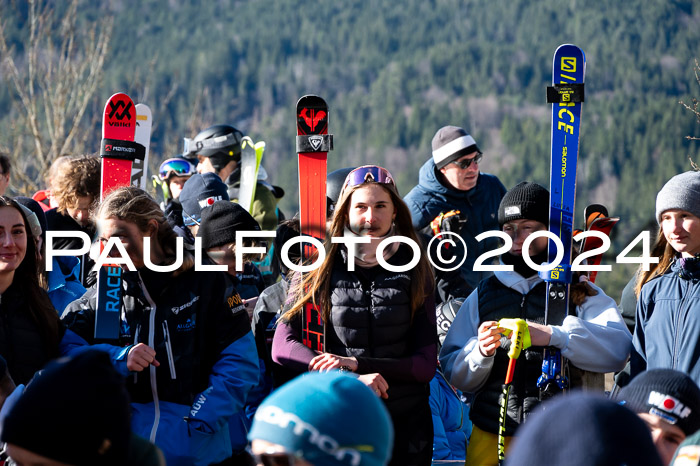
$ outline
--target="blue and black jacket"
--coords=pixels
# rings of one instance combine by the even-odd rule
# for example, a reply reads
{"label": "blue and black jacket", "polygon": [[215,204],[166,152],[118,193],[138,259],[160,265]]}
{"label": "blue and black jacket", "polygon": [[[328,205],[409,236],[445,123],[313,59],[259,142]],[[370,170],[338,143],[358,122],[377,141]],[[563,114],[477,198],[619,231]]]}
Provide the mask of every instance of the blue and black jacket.
{"label": "blue and black jacket", "polygon": [[[125,291],[120,342],[112,344],[95,341],[93,337],[97,294],[95,286],[67,308],[62,319],[68,329],[61,345],[62,352],[68,354],[92,344],[109,352],[116,368],[127,377],[127,384],[132,400],[132,426],[134,433],[149,439],[161,448],[169,465],[206,465],[224,460],[232,455],[228,419],[243,410],[249,391],[258,384],[259,372],[257,353],[248,318],[239,294],[228,283],[223,273],[188,270],[181,273],[157,273],[144,269],[125,274]],[[130,373],[126,366],[128,352],[136,343],[143,343],[155,349],[159,367],[151,366],[140,372]]]}

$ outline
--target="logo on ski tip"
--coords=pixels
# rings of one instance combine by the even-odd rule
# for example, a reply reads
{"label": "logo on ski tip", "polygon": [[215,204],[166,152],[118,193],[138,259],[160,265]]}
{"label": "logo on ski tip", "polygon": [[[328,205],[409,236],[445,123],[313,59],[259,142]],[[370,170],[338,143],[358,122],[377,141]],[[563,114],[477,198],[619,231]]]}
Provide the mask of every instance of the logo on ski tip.
{"label": "logo on ski tip", "polygon": [[323,141],[323,137],[319,136],[313,136],[309,137],[309,142],[311,145],[313,149],[318,150],[321,146]]}
{"label": "logo on ski tip", "polygon": [[[113,102],[111,101],[109,102],[110,108],[110,112],[108,116],[109,120],[116,116],[116,119],[120,121],[124,119],[124,118],[131,119],[130,109],[131,109],[132,104],[130,101],[127,105],[122,101]],[[125,109],[120,113],[116,113],[122,106]]]}
{"label": "logo on ski tip", "polygon": [[105,145],[105,151],[108,152],[112,152],[112,145]]}
{"label": "logo on ski tip", "polygon": [[314,132],[317,125],[325,118],[327,114],[325,111],[321,110],[315,113],[314,110],[310,110],[312,115],[308,116],[309,109],[303,108],[299,115],[304,121],[310,131]]}
{"label": "logo on ski tip", "polygon": [[562,57],[561,60],[561,70],[562,72],[566,72],[575,73],[576,71],[576,63],[577,61],[575,57]]}

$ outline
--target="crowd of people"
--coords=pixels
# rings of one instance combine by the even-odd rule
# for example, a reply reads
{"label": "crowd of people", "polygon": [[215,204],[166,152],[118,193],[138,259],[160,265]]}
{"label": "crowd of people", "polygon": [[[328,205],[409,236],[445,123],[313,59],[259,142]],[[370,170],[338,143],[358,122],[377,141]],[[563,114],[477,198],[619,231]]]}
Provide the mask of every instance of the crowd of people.
{"label": "crowd of people", "polygon": [[[637,313],[623,320],[615,299],[581,273],[573,274],[567,315],[546,320],[547,283],[533,266],[547,262],[548,239],[529,236],[549,229],[550,192],[540,185],[526,180],[507,190],[497,177],[479,169],[484,154],[466,129],[448,125],[437,131],[415,187],[403,198],[389,169],[375,165],[342,168],[328,174],[326,254],[311,254],[284,245],[301,234],[298,215],[284,216],[277,205],[284,193],[261,167],[251,208],[240,206],[242,132],[230,125],[216,125],[187,140],[184,154],[164,160],[153,178],[155,195],[129,185],[100,194],[100,158],[90,155],[57,158],[49,173],[47,187],[30,198],[3,195],[11,176],[9,160],[0,154],[0,436],[5,464],[32,465],[425,465],[447,462],[495,466],[505,451],[505,464],[700,465],[700,285],[700,172],[691,171],[674,176],[658,192],[655,215],[659,228],[652,254],[661,260],[636,274],[626,292]],[[95,332],[100,296],[95,266],[101,247],[113,258],[126,254],[134,269],[123,266],[118,337],[101,338]],[[84,255],[52,255],[47,268],[47,232],[80,232],[94,243]],[[476,241],[481,232],[500,230],[513,245],[496,258],[500,271],[474,271],[476,257],[499,246],[496,237]],[[548,351],[557,353],[566,381],[555,396],[539,382]],[[449,232],[462,240],[437,244],[442,260],[466,255],[467,260],[452,271],[429,262],[427,248]],[[316,308],[323,331],[323,350],[306,344],[310,308]],[[59,236],[51,250],[79,250],[79,237]],[[274,231],[272,240],[239,237],[241,231]],[[605,373],[622,373],[615,388],[601,383]],[[509,325],[515,318],[525,330],[517,339]],[[511,369],[514,344],[523,347],[517,364]],[[318,259],[319,266],[305,273],[296,269]],[[507,371],[513,380],[504,391]]]}

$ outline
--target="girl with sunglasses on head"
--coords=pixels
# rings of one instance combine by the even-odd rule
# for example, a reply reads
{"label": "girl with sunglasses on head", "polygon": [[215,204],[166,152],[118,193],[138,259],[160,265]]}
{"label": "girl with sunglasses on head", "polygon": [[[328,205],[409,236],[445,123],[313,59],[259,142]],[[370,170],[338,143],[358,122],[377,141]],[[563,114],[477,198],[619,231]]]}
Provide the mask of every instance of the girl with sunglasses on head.
{"label": "girl with sunglasses on head", "polygon": [[196,173],[195,165],[186,159],[179,157],[170,158],[161,163],[157,176],[153,176],[154,187],[160,186],[163,194],[163,202],[160,207],[165,213],[167,219],[171,226],[183,226],[182,213],[182,207],[178,199],[186,182],[192,175]]}
{"label": "girl with sunglasses on head", "polygon": [[[273,341],[272,357],[275,362],[295,371],[326,371],[335,369],[353,372],[383,400],[391,416],[395,432],[395,439],[391,463],[395,465],[427,465],[431,463],[433,434],[428,385],[435,373],[437,353],[432,271],[425,255],[421,254],[417,265],[407,272],[392,272],[379,265],[376,255],[378,243],[390,236],[404,236],[420,244],[411,223],[411,217],[407,207],[399,196],[393,177],[385,168],[371,165],[358,168],[348,173],[335,210],[326,244],[327,254],[322,265],[305,276],[291,291]],[[319,306],[325,329],[325,352],[317,353],[302,344],[302,317],[304,305],[312,301]],[[414,257],[411,248],[406,244],[395,242],[384,248],[383,259],[393,266],[407,265]],[[355,245],[354,257],[345,245],[330,242],[331,237],[370,238],[370,243]],[[354,261],[354,271],[348,271],[349,261]]]}

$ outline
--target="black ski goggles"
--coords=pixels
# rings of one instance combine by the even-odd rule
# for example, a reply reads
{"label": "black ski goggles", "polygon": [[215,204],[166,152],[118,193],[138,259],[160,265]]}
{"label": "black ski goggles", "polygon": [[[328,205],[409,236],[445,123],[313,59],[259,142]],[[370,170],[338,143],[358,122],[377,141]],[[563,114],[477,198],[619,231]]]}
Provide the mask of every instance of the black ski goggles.
{"label": "black ski goggles", "polygon": [[193,175],[196,171],[195,166],[191,163],[184,159],[178,158],[173,158],[165,160],[160,166],[158,178],[162,181],[168,180],[172,175],[179,176],[188,176]]}
{"label": "black ski goggles", "polygon": [[351,171],[347,176],[344,183],[342,191],[344,191],[349,187],[357,186],[368,182],[372,182],[390,185],[396,191],[396,185],[393,176],[385,168],[373,165],[365,165],[357,168]]}

